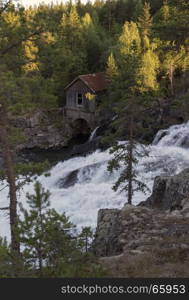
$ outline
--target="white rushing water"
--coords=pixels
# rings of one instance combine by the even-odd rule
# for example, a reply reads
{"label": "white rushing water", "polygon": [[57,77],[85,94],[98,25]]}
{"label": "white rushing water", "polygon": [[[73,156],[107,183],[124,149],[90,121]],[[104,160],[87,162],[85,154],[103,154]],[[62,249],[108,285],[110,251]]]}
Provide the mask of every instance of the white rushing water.
{"label": "white rushing water", "polygon": [[[65,212],[78,227],[87,226],[96,227],[97,213],[100,208],[121,208],[127,200],[125,194],[116,193],[112,190],[112,186],[119,174],[115,172],[111,175],[107,170],[107,163],[111,156],[108,150],[102,152],[98,150],[84,157],[76,157],[59,163],[51,169],[51,174],[49,177],[41,176],[38,179],[46,189],[49,189],[51,193],[51,206],[61,212]],[[150,189],[152,189],[154,178],[159,175],[172,175],[178,173],[185,168],[189,167],[189,150],[187,146],[189,139],[189,122],[185,124],[173,126],[166,130],[158,132],[151,146],[148,147],[150,151],[148,157],[143,157],[139,162],[137,167],[140,179],[147,184]],[[4,212],[0,212],[0,236],[9,236],[9,231],[8,218]],[[65,188],[61,188],[59,183],[61,179],[66,178],[73,170],[78,170],[75,174],[75,180],[72,186]],[[24,187],[20,195],[19,200],[26,208],[26,192],[33,193],[33,183]],[[8,206],[7,189],[0,191],[0,207]],[[137,204],[149,197],[150,191],[146,196],[140,192],[138,192],[134,195],[133,204]]]}
{"label": "white rushing water", "polygon": [[93,140],[96,136],[97,131],[99,128],[99,126],[95,128],[92,132],[89,138],[89,142]]}

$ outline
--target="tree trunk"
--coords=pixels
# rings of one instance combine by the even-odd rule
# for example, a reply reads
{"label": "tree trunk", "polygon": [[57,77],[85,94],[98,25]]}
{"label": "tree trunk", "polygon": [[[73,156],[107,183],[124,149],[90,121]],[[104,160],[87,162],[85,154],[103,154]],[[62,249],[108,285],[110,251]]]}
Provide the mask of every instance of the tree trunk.
{"label": "tree trunk", "polygon": [[132,176],[133,170],[133,114],[131,111],[129,126],[129,143],[128,160],[128,204],[132,204],[133,187],[132,186],[133,180]]}
{"label": "tree trunk", "polygon": [[[42,240],[40,236],[39,246],[38,253],[39,268],[40,276],[41,277],[43,277],[43,265],[42,250]],[[43,227],[42,209],[42,205],[41,200],[40,198],[39,214],[40,220],[40,229],[41,233],[44,232]]]}
{"label": "tree trunk", "polygon": [[108,5],[108,28],[109,34],[111,31],[111,29],[112,17],[111,7],[112,3],[111,5],[111,0],[109,0]]}
{"label": "tree trunk", "polygon": [[8,182],[9,187],[10,207],[9,205],[10,213],[10,220],[11,242],[11,248],[15,253],[19,254],[20,252],[20,247],[18,235],[17,230],[18,223],[17,214],[17,198],[16,191],[17,191],[15,174],[14,167],[13,156],[8,139],[9,138],[8,131],[8,124],[7,115],[5,110],[1,105],[0,110],[0,137],[2,153],[7,182]]}
{"label": "tree trunk", "polygon": [[39,268],[39,272],[41,279],[43,276],[43,262],[42,255],[41,242],[38,250],[38,256]]}

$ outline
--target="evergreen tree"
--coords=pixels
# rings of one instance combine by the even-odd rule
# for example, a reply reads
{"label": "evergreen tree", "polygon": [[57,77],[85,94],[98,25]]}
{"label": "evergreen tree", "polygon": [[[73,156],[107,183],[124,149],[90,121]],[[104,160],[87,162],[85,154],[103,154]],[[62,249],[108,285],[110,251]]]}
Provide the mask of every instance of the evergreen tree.
{"label": "evergreen tree", "polygon": [[135,51],[140,51],[141,45],[141,40],[137,24],[131,21],[132,22],[126,22],[123,27],[122,32],[119,38],[120,46],[120,51],[122,55],[127,55],[133,53],[137,52]]}
{"label": "evergreen tree", "polygon": [[178,50],[174,42],[173,43],[168,42],[163,45],[163,49],[165,46],[166,52],[164,49],[163,54],[163,58],[162,69],[168,77],[170,85],[170,92],[172,96],[175,94],[174,87],[174,75],[176,70],[180,69],[180,71],[184,73],[188,70],[189,66],[189,57],[188,52],[184,46],[181,46]]}
{"label": "evergreen tree", "polygon": [[60,215],[53,209],[50,209],[50,200],[49,202],[50,195],[49,191],[45,191],[39,182],[36,182],[34,188],[35,194],[31,195],[27,193],[27,202],[29,206],[29,212],[21,206],[21,211],[24,217],[23,220],[19,220],[19,232],[21,245],[25,246],[22,255],[25,257],[26,261],[30,263],[32,268],[37,260],[37,269],[39,272],[40,277],[45,276],[45,269],[47,272],[49,267],[53,274],[53,269],[61,267],[68,262],[71,257],[74,250],[74,243],[75,243],[70,234],[70,230],[74,227],[73,225],[64,214]]}
{"label": "evergreen tree", "polygon": [[29,73],[34,72],[39,70],[39,64],[37,54],[38,56],[38,51],[39,51],[37,46],[31,41],[29,40],[23,43],[24,53],[24,57],[26,61],[26,62],[23,67],[23,70],[27,73]]}
{"label": "evergreen tree", "polygon": [[16,80],[11,72],[7,72],[6,69],[1,67],[0,74],[0,142],[4,164],[5,174],[5,178],[7,181],[9,186],[10,208],[10,222],[11,232],[12,250],[19,252],[19,244],[16,232],[17,222],[17,194],[16,177],[15,170],[14,166],[15,146],[11,141],[11,128],[8,116],[9,112],[15,103],[19,100],[20,102],[23,100],[22,95],[17,92],[18,88],[16,84]]}
{"label": "evergreen tree", "polygon": [[114,57],[113,53],[111,53],[108,58],[106,72],[107,75],[110,79],[118,74],[118,67]]}
{"label": "evergreen tree", "polygon": [[98,72],[100,67],[99,65],[101,57],[103,50],[106,46],[106,39],[104,36],[104,43],[102,46],[100,35],[98,31],[98,25],[94,23],[89,13],[86,13],[82,19],[82,24],[81,31],[84,43],[83,46],[83,50],[85,51],[86,55],[86,61],[87,71],[91,73],[96,71]]}
{"label": "evergreen tree", "polygon": [[150,90],[153,91],[158,90],[158,83],[157,81],[158,73],[160,66],[159,58],[157,53],[156,52],[158,47],[157,42],[154,42],[150,43],[150,41],[147,36],[143,38],[143,49],[141,49],[141,61],[139,71],[139,78],[138,83],[140,87],[141,92]]}
{"label": "evergreen tree", "polygon": [[86,254],[89,250],[92,242],[93,234],[93,233],[90,227],[84,227],[83,226],[82,231],[79,235],[78,240],[79,238],[79,246],[83,252],[84,251]]}
{"label": "evergreen tree", "polygon": [[[131,205],[134,192],[140,190],[144,193],[147,188],[145,184],[137,178],[136,166],[138,162],[138,158],[147,154],[143,149],[138,150],[136,141],[136,137],[140,130],[137,120],[142,117],[143,111],[144,111],[148,101],[144,101],[145,97],[143,97],[141,89],[140,80],[141,76],[140,72],[141,58],[140,52],[138,47],[131,47],[128,52],[127,44],[125,49],[121,43],[118,74],[113,78],[111,84],[113,93],[109,95],[113,105],[113,110],[115,111],[116,117],[112,124],[115,131],[113,135],[113,140],[114,146],[111,148],[110,153],[115,155],[108,165],[108,170],[112,172],[121,168],[121,173],[114,185],[113,188],[116,192],[119,189],[126,192],[127,198],[127,202]],[[127,137],[127,143],[123,144],[118,143],[119,138],[126,135]]]}
{"label": "evergreen tree", "polygon": [[76,8],[73,6],[69,12],[63,14],[62,18],[59,25],[59,32],[57,40],[55,44],[56,49],[54,55],[53,67],[54,71],[53,78],[57,90],[57,94],[60,100],[64,97],[62,86],[66,87],[65,86],[76,77],[80,74],[87,72],[87,66],[85,44],[81,29],[82,28],[81,21],[77,12]]}
{"label": "evergreen tree", "polygon": [[163,21],[166,22],[167,22],[170,16],[170,8],[167,0],[164,0],[163,5],[161,9],[161,13]]}
{"label": "evergreen tree", "polygon": [[[9,192],[10,204],[8,208],[10,212],[11,239],[12,241],[11,246],[13,251],[19,252],[19,243],[16,231],[17,223],[17,194],[19,190],[26,182],[31,181],[31,176],[35,173],[39,173],[47,167],[47,163],[31,164],[27,164],[15,163],[20,143],[23,143],[26,137],[23,135],[22,130],[15,127],[13,120],[21,116],[24,116],[28,113],[34,112],[36,108],[36,104],[32,102],[33,98],[33,94],[31,90],[31,81],[26,81],[25,78],[16,78],[13,72],[7,71],[6,66],[1,66],[0,71],[0,144],[4,165],[4,169],[1,173],[1,179],[6,180],[9,187]],[[23,180],[18,179],[20,175],[23,175]],[[36,90],[34,91],[37,96]]]}
{"label": "evergreen tree", "polygon": [[149,36],[150,34],[150,32],[152,24],[152,19],[150,11],[151,8],[149,3],[145,2],[143,9],[143,13],[142,14],[139,18],[139,27],[141,30],[143,36]]}
{"label": "evergreen tree", "polygon": [[40,277],[89,277],[93,276],[98,277],[102,277],[105,273],[92,254],[88,253],[92,237],[92,230],[88,227],[84,228],[80,234],[75,233],[75,227],[69,220],[64,213],[60,214],[50,207],[50,195],[49,191],[44,189],[40,183],[36,181],[34,188],[34,194],[27,194],[27,202],[29,206],[29,210],[24,209],[21,204],[21,208],[22,216],[19,221],[19,235],[21,244],[23,247],[22,256],[25,266],[26,272],[32,274],[29,276]]}

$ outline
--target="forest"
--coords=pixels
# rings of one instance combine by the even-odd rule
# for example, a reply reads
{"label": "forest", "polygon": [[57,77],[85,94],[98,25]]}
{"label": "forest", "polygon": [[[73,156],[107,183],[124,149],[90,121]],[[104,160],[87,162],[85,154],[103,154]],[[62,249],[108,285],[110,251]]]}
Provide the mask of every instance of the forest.
{"label": "forest", "polygon": [[[35,182],[35,194],[26,194],[29,210],[27,210],[21,205],[22,218],[18,216],[19,191],[37,175],[47,170],[48,162],[40,163],[17,163],[16,157],[19,150],[19,145],[24,139],[22,132],[12,126],[11,117],[28,116],[39,110],[49,110],[62,107],[65,102],[65,87],[78,75],[105,71],[110,84],[101,109],[112,109],[116,115],[116,119],[112,121],[110,133],[106,138],[107,142],[113,146],[112,151],[116,156],[109,164],[109,171],[120,168],[120,161],[126,166],[114,186],[115,191],[119,189],[127,193],[127,201],[131,204],[134,191],[139,189],[143,191],[147,188],[144,183],[138,181],[133,166],[137,163],[138,153],[135,138],[143,134],[145,129],[141,127],[140,121],[145,118],[146,122],[153,123],[153,117],[148,114],[149,120],[145,114],[156,105],[182,110],[182,122],[189,119],[189,2],[184,0],[99,0],[83,3],[79,0],[58,4],[33,6],[26,8],[9,0],[0,0],[0,150],[3,162],[3,168],[0,172],[1,182],[7,181],[9,192],[9,204],[5,207],[0,207],[0,211],[5,211],[10,219],[11,237],[10,245],[3,237],[0,241],[0,277],[102,277],[107,275],[93,254],[89,251],[92,232],[87,226],[81,233],[74,235],[71,230],[75,227],[64,214],[60,214],[50,207],[50,193],[43,188],[39,182]],[[117,139],[123,135],[126,125],[127,129],[128,142],[127,146],[118,144]]]}

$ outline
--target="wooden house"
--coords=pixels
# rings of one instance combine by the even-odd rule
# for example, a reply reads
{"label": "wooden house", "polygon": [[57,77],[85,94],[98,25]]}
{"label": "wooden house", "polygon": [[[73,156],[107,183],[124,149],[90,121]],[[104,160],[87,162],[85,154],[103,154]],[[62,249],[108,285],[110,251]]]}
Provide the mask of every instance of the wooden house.
{"label": "wooden house", "polygon": [[96,104],[98,101],[100,96],[107,88],[107,86],[108,82],[106,78],[105,73],[101,72],[99,73],[95,73],[91,74],[81,75],[76,78],[65,88],[66,92],[66,108],[69,109],[74,109],[84,111],[89,113],[93,113],[95,112]]}

